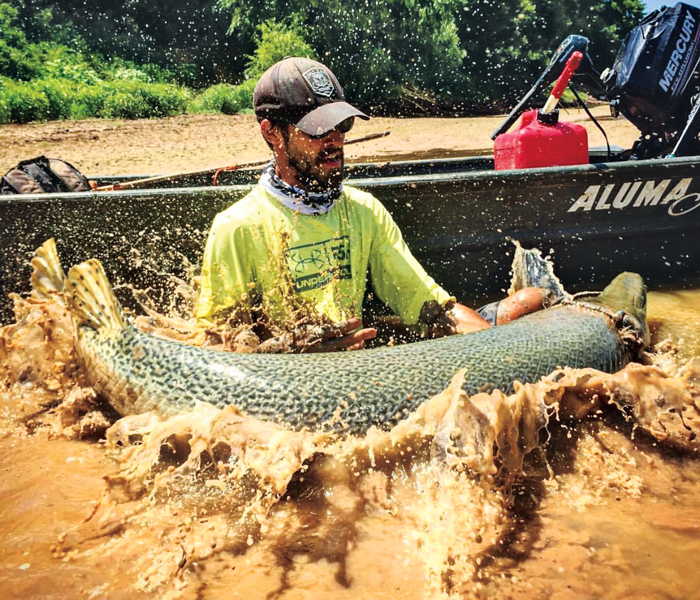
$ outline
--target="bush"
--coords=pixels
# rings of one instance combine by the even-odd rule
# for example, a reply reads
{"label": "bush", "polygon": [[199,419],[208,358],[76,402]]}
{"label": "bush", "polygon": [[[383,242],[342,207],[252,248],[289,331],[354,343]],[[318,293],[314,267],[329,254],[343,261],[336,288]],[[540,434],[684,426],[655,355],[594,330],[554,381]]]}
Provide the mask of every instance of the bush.
{"label": "bush", "polygon": [[192,113],[215,113],[232,114],[252,112],[254,87],[262,73],[275,63],[287,56],[313,56],[313,49],[304,41],[300,28],[296,25],[285,25],[270,20],[259,27],[260,40],[254,55],[249,57],[249,61],[245,73],[247,78],[240,85],[218,84],[206,89],[195,98],[187,109]]}
{"label": "bush", "polygon": [[76,86],[71,82],[63,80],[38,80],[31,82],[17,82],[6,80],[0,92],[0,122],[6,123],[10,122],[23,123],[34,121],[52,120],[70,118],[75,118]]}
{"label": "bush", "polygon": [[120,91],[117,92],[107,97],[99,115],[108,118],[113,118],[136,119],[148,116],[148,106],[144,98],[140,96]]}
{"label": "bush", "polygon": [[195,113],[211,113],[236,114],[242,112],[246,112],[252,110],[252,98],[256,80],[246,80],[243,84],[236,86],[228,84],[221,84],[213,86],[205,90],[194,99],[188,108],[189,111]]}
{"label": "bush", "polygon": [[269,67],[288,56],[315,58],[315,54],[312,47],[305,40],[301,28],[297,22],[287,25],[271,20],[261,24],[259,28],[260,38],[254,54],[250,59],[245,72],[246,77],[257,80]]}
{"label": "bush", "polygon": [[206,89],[194,99],[188,108],[190,112],[199,113],[216,113],[233,114],[239,111],[234,94],[234,86],[229,84],[218,84]]}
{"label": "bush", "polygon": [[168,84],[151,84],[135,82],[100,82],[95,85],[81,85],[68,80],[56,79],[54,80],[37,80],[29,83],[6,80],[0,91],[0,118],[3,123],[13,122],[20,123],[60,119],[80,119],[94,117],[120,118],[129,119],[171,116],[184,113],[191,95],[182,88]]}
{"label": "bush", "polygon": [[234,96],[239,107],[238,113],[239,112],[249,113],[253,111],[253,97],[254,89],[257,83],[258,78],[251,78],[253,79],[248,79],[241,84],[235,87],[234,92]]}
{"label": "bush", "polygon": [[70,81],[81,84],[95,85],[101,81],[101,77],[96,66],[80,53],[65,46],[43,42],[39,44],[31,44],[31,53],[34,57],[34,61],[39,64],[37,68],[37,78],[44,79],[57,79]]}
{"label": "bush", "polygon": [[134,81],[138,81],[144,83],[170,83],[177,79],[173,72],[154,64],[148,64],[138,65],[132,61],[125,60],[116,56],[110,63],[103,68],[103,78],[107,80]]}
{"label": "bush", "polygon": [[[0,124],[6,124],[11,122],[11,117],[9,105],[8,101],[4,93],[0,93]],[[0,77],[0,90],[4,90],[13,83],[11,79],[1,76]]]}
{"label": "bush", "polygon": [[44,95],[48,102],[48,106],[41,120],[54,120],[72,118],[73,114],[73,107],[75,100],[75,94],[76,84],[71,81],[59,79],[49,80],[42,79],[35,81],[30,84],[36,91]]}
{"label": "bush", "polygon": [[30,122],[36,120],[45,120],[49,118],[49,99],[38,86],[28,83],[11,81],[3,88],[0,101],[5,107],[4,111],[9,117],[7,122],[24,123]]}
{"label": "bush", "polygon": [[91,86],[79,86],[74,91],[72,109],[70,118],[75,119],[82,119],[98,117],[101,114],[106,101],[112,92],[108,86],[103,84]]}
{"label": "bush", "polygon": [[191,93],[181,87],[170,84],[157,83],[145,85],[141,87],[141,94],[149,108],[149,112],[148,117],[161,117],[172,116],[185,113],[189,102],[191,98]]}
{"label": "bush", "polygon": [[182,88],[169,84],[151,84],[135,82],[112,82],[108,84],[102,84],[110,91],[99,114],[104,117],[129,119],[173,116],[185,112],[190,95]]}

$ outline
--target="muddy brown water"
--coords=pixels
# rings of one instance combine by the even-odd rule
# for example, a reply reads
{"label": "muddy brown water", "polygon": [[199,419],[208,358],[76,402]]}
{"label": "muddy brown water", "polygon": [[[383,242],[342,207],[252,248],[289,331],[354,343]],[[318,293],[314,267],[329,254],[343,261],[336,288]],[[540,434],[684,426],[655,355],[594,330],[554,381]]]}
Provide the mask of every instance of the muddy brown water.
{"label": "muddy brown water", "polygon": [[[3,330],[5,384],[0,392],[0,450],[4,459],[0,481],[0,577],[3,598],[278,598],[291,599],[344,598],[610,598],[700,598],[700,576],[695,565],[700,549],[700,462],[691,433],[687,449],[666,442],[658,427],[672,427],[671,420],[656,419],[656,436],[604,402],[581,419],[551,419],[537,446],[512,478],[457,462],[448,467],[437,459],[428,414],[420,427],[367,435],[366,439],[330,439],[319,434],[287,432],[202,406],[188,415],[161,422],[144,416],[117,420],[91,393],[73,367],[68,334],[59,326],[65,310],[35,305],[21,324]],[[694,393],[700,355],[700,290],[651,293],[649,315],[657,351],[653,364],[621,377],[633,393],[647,394],[647,388]],[[580,404],[596,402],[602,387],[588,383],[570,388]],[[683,427],[693,431],[699,423],[687,418]],[[534,386],[527,393],[535,396],[546,388]]]}

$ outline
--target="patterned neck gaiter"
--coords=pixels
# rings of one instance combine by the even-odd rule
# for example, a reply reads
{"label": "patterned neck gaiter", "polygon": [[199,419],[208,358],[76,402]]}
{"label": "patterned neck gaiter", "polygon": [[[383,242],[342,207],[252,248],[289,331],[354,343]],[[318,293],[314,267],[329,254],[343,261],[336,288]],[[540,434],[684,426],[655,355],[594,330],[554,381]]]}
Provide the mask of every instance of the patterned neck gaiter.
{"label": "patterned neck gaiter", "polygon": [[291,185],[281,180],[275,170],[275,161],[273,160],[263,168],[259,184],[263,187],[281,203],[291,209],[307,215],[317,215],[324,214],[330,211],[342,192],[342,184],[337,188],[325,192],[313,193]]}

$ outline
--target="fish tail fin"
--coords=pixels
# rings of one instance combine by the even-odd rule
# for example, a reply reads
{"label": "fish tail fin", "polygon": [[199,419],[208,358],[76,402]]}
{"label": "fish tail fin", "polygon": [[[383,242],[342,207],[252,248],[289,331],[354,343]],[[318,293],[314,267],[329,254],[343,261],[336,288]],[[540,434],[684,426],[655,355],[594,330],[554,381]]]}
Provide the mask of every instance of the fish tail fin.
{"label": "fish tail fin", "polygon": [[91,259],[85,262],[75,266],[69,271],[66,284],[68,303],[74,318],[80,323],[88,325],[97,330],[111,333],[115,333],[126,327],[126,319],[121,306],[114,293],[100,262],[96,259]]}
{"label": "fish tail fin", "polygon": [[41,245],[35,252],[34,258],[31,261],[33,271],[31,275],[32,295],[34,298],[46,300],[56,300],[64,290],[65,282],[65,274],[59,259],[54,238],[50,238]]}

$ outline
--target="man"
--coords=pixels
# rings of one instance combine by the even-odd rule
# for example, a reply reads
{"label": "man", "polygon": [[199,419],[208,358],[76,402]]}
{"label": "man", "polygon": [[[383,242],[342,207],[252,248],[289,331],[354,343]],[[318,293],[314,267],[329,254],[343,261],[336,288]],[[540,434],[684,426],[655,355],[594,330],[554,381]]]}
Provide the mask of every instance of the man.
{"label": "man", "polygon": [[[352,128],[355,118],[368,119],[367,115],[346,102],[342,88],[333,73],[321,63],[303,58],[287,58],[275,64],[261,76],[254,92],[254,108],[262,133],[275,158],[264,168],[258,187],[215,218],[206,246],[202,268],[201,291],[196,314],[199,323],[206,327],[253,312],[275,325],[293,322],[301,312],[322,323],[313,342],[287,336],[284,347],[293,351],[355,349],[376,336],[376,328],[362,327],[361,312],[368,270],[375,293],[410,327],[421,328],[429,337],[488,328],[491,324],[470,308],[460,304],[430,278],[409,251],[396,224],[383,206],[371,195],[342,184],[345,134]],[[543,294],[535,290],[533,303],[541,305]],[[513,309],[502,301],[501,313]]]}

